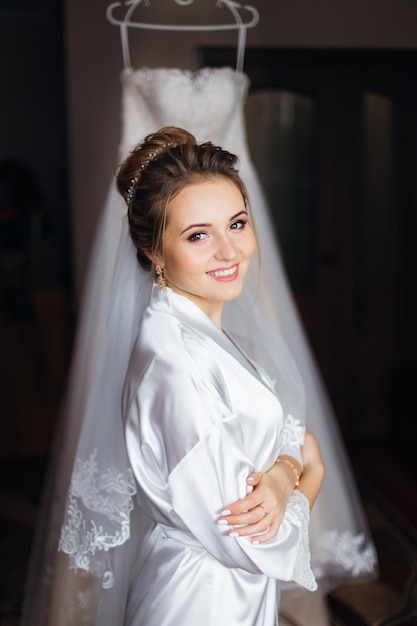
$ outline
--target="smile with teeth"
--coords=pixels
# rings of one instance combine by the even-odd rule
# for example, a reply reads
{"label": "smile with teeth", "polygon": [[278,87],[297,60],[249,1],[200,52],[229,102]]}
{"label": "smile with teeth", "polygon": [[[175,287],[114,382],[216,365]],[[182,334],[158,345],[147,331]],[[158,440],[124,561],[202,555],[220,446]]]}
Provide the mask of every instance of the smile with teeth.
{"label": "smile with teeth", "polygon": [[231,276],[237,272],[238,265],[235,265],[231,267],[226,269],[212,271],[206,273],[209,275],[217,277],[224,277]]}

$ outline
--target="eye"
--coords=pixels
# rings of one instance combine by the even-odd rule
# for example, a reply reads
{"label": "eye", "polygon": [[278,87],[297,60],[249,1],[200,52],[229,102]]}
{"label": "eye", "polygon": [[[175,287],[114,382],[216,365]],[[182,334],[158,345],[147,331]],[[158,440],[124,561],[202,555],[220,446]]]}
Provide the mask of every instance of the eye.
{"label": "eye", "polygon": [[207,237],[206,233],[201,232],[197,232],[192,234],[188,237],[188,241],[198,241],[202,240]]}
{"label": "eye", "polygon": [[230,228],[233,230],[236,230],[243,229],[247,223],[247,220],[245,219],[239,219],[231,224]]}

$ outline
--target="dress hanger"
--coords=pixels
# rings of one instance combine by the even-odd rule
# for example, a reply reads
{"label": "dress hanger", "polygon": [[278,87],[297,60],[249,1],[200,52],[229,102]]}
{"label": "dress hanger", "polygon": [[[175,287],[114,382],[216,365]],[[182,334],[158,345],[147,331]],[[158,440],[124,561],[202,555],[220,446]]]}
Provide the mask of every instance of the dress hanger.
{"label": "dress hanger", "polygon": [[[128,28],[136,28],[171,31],[207,31],[238,30],[238,41],[236,71],[243,72],[244,57],[246,42],[246,33],[247,29],[256,26],[259,20],[259,13],[255,8],[249,5],[243,6],[233,0],[217,0],[216,7],[225,7],[229,9],[235,19],[235,23],[204,25],[185,25],[163,24],[141,22],[131,21],[132,15],[136,8],[141,4],[149,6],[151,0],[127,0],[124,5],[127,9],[124,17],[121,19],[114,17],[114,13],[117,8],[123,6],[123,2],[115,2],[109,5],[106,12],[107,19],[111,24],[119,26],[120,30],[124,64],[126,68],[131,68],[130,53],[128,35]],[[249,21],[244,22],[239,12],[240,8],[250,12],[252,17]],[[178,5],[183,6],[192,4],[194,0],[174,0]]]}

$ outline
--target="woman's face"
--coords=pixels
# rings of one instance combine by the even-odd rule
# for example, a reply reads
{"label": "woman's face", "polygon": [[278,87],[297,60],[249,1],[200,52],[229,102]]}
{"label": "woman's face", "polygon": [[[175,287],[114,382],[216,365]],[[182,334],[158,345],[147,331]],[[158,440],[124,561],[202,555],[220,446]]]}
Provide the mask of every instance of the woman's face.
{"label": "woman's face", "polygon": [[169,203],[167,209],[167,225],[164,235],[164,259],[162,264],[167,284],[175,291],[187,297],[197,304],[217,325],[221,326],[221,315],[224,302],[238,297],[242,290],[251,259],[256,249],[256,239],[248,218],[246,207],[240,190],[227,178],[220,177],[189,185],[179,192]]}

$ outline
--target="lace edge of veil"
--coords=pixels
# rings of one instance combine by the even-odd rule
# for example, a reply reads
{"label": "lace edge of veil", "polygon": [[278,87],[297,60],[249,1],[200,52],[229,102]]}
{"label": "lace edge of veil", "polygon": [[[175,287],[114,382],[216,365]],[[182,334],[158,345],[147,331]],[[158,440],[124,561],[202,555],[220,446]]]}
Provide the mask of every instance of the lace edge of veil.
{"label": "lace edge of veil", "polygon": [[353,578],[359,578],[362,576],[369,576],[374,574],[377,568],[377,556],[375,548],[372,542],[366,538],[364,533],[355,534],[350,531],[341,531],[335,529],[326,531],[319,536],[315,542],[314,546],[316,562],[313,567],[316,578],[320,579],[327,577],[329,567],[338,571],[349,574]]}
{"label": "lace edge of veil", "polygon": [[130,468],[122,469],[115,467],[108,467],[103,470],[99,468],[97,460],[97,450],[94,450],[87,461],[76,458],[68,496],[64,522],[62,526],[58,549],[69,556],[69,568],[76,571],[81,569],[101,579],[101,586],[107,590],[114,585],[114,574],[107,558],[102,558],[108,551],[125,543],[130,537],[130,514],[134,506],[132,497],[136,492],[134,477]]}

